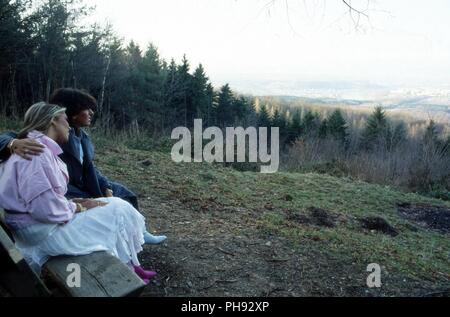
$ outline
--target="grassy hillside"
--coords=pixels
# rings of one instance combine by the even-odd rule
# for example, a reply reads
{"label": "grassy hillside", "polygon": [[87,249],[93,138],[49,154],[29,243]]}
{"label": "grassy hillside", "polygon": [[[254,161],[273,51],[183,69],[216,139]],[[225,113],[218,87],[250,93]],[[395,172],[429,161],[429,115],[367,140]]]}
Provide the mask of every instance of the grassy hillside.
{"label": "grassy hillside", "polygon": [[[377,296],[447,294],[450,289],[449,203],[403,192],[390,188],[347,179],[315,174],[278,173],[270,175],[238,171],[218,165],[203,163],[174,164],[168,151],[131,149],[123,144],[97,137],[97,163],[101,170],[112,179],[121,181],[137,192],[151,229],[169,235],[169,242],[162,246],[145,248],[143,263],[161,272],[156,281],[148,287],[147,295],[234,296],[270,295],[275,296],[343,295],[358,296],[373,295]],[[368,263],[379,263],[382,268],[382,289],[369,289],[366,285]]]}

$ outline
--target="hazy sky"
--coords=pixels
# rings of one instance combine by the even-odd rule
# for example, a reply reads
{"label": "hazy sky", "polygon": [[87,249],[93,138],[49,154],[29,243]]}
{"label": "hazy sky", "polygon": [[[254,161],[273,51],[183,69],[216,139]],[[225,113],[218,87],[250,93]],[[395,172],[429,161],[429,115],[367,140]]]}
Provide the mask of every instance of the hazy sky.
{"label": "hazy sky", "polygon": [[185,52],[193,67],[200,62],[204,65],[211,80],[216,84],[244,79],[251,80],[267,79],[290,80],[368,80],[375,83],[438,84],[450,85],[450,1],[446,0],[354,0],[350,2],[358,9],[367,10],[370,21],[360,15],[360,28],[352,19],[341,0],[277,0],[271,5],[269,0],[86,0],[86,2],[97,6],[96,19],[101,22],[110,21],[119,35],[127,39],[133,39],[145,47],[148,42],[152,42],[158,47],[162,57],[179,61]]}

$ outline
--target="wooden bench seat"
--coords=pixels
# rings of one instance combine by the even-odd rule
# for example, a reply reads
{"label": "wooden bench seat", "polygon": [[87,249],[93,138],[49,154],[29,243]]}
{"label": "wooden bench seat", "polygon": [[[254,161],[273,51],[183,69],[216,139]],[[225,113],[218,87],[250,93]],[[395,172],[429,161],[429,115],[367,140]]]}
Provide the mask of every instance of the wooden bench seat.
{"label": "wooden bench seat", "polygon": [[[137,296],[142,292],[145,286],[144,282],[117,258],[104,252],[97,252],[82,256],[63,256],[51,258],[44,266],[42,272],[43,279],[34,272],[25,261],[20,251],[16,247],[0,214],[0,284],[10,293],[14,296],[24,297],[47,296],[56,296],[60,295],[74,297],[114,297]],[[80,287],[68,287],[67,279],[72,272],[68,268],[70,264],[78,264],[80,269]],[[51,289],[50,285],[55,286]]]}
{"label": "wooden bench seat", "polygon": [[[117,258],[110,255],[105,252],[95,252],[91,254],[82,256],[70,256],[56,257],[49,260],[44,267],[44,274],[50,278],[67,296],[76,297],[114,297],[137,296],[141,293],[145,285],[141,279]],[[81,280],[80,287],[68,287],[66,282],[71,271],[67,271],[68,266],[74,263],[80,266]]]}

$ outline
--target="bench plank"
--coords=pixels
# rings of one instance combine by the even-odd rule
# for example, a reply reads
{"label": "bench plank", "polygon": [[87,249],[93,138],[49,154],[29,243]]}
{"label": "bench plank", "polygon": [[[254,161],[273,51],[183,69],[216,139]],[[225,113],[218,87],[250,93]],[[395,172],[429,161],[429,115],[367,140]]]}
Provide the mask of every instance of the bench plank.
{"label": "bench plank", "polygon": [[4,225],[0,219],[0,283],[13,295],[19,297],[33,297],[50,296],[50,292],[38,275],[29,267],[19,250],[15,247],[14,243],[3,228]]}
{"label": "bench plank", "polygon": [[[76,297],[113,297],[138,296],[143,290],[145,286],[144,282],[124,264],[118,259],[104,252],[96,252],[91,254],[82,256],[65,256],[55,257],[49,260],[44,266],[44,271],[56,285],[57,284],[66,295]],[[74,263],[80,265],[81,275],[81,284],[79,288],[75,287],[69,288],[66,282],[68,277],[72,272],[67,271],[68,265]]]}

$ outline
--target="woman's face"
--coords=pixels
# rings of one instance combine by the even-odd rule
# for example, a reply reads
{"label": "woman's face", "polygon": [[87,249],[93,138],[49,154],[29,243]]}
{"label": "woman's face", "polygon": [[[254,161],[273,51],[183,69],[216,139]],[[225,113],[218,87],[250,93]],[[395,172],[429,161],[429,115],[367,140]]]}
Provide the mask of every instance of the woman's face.
{"label": "woman's face", "polygon": [[54,126],[54,129],[56,137],[56,142],[62,144],[67,142],[69,138],[69,134],[70,128],[65,112],[55,118],[53,122]]}
{"label": "woman's face", "polygon": [[91,124],[92,118],[94,114],[94,112],[90,109],[86,109],[77,114],[77,115],[72,117],[72,122],[75,127],[79,127],[80,128],[85,127],[89,127]]}

